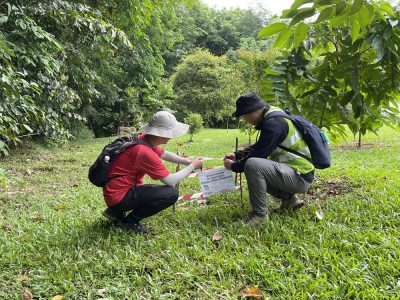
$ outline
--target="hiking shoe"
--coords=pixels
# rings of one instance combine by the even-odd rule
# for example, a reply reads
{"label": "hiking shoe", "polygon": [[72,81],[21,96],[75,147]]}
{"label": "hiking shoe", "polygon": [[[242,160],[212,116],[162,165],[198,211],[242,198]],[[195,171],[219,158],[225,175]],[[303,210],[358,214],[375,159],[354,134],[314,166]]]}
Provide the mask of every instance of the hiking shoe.
{"label": "hiking shoe", "polygon": [[117,222],[121,221],[124,217],[124,215],[120,215],[118,214],[110,208],[109,207],[103,211],[102,214],[105,217],[112,222]]}
{"label": "hiking shoe", "polygon": [[305,202],[304,201],[299,199],[296,195],[293,195],[290,199],[286,200],[282,200],[282,204],[281,204],[280,208],[277,209],[278,212],[287,212],[296,210],[304,206],[305,204]]}
{"label": "hiking shoe", "polygon": [[117,225],[117,226],[125,231],[130,231],[136,233],[142,234],[146,234],[150,231],[149,230],[145,225],[138,223],[133,223],[119,222]]}
{"label": "hiking shoe", "polygon": [[255,226],[261,224],[263,224],[266,220],[266,216],[261,217],[253,212],[251,212],[247,220],[245,222],[241,222],[244,223],[246,225],[251,226]]}

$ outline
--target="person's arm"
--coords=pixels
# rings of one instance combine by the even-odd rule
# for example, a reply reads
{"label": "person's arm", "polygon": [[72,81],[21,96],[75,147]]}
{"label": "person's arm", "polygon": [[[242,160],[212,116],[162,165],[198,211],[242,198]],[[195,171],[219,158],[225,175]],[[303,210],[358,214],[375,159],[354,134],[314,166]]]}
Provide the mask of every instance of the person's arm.
{"label": "person's arm", "polygon": [[161,181],[165,184],[169,186],[174,186],[181,181],[189,176],[193,170],[201,168],[203,164],[203,159],[201,158],[197,158],[191,162],[187,167],[173,174],[168,175],[168,176],[161,179]]}
{"label": "person's arm", "polygon": [[[230,164],[232,171],[239,173],[244,171],[244,167],[246,160],[252,157],[267,158],[287,136],[289,129],[287,122],[281,117],[277,117],[275,118],[271,118],[264,122],[262,126],[259,140],[254,144],[253,143],[251,150],[243,158],[237,159]],[[229,164],[225,164],[225,167],[229,168]]]}
{"label": "person's arm", "polygon": [[163,160],[174,163],[178,164],[189,165],[191,162],[192,161],[188,159],[168,151],[164,151],[164,152],[161,157]]}
{"label": "person's arm", "polygon": [[235,160],[240,159],[247,156],[252,150],[254,146],[255,145],[249,145],[249,146],[241,150],[239,150],[235,152],[234,151],[235,159]]}

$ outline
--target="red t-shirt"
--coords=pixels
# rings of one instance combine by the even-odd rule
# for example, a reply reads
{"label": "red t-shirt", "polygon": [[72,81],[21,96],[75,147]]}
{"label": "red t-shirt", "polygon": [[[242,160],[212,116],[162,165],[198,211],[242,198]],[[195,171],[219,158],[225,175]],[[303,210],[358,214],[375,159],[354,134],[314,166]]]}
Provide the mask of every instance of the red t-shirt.
{"label": "red t-shirt", "polygon": [[[118,177],[111,179],[103,189],[104,198],[108,206],[114,206],[122,200],[129,189],[135,186],[135,181],[137,178],[137,186],[143,185],[143,179],[146,174],[150,176],[152,179],[157,180],[164,178],[170,175],[170,171],[164,166],[161,160],[161,157],[164,152],[164,149],[158,146],[154,150],[146,145],[139,144],[131,147],[116,158],[112,164],[108,174],[110,178],[118,175]],[[137,137],[140,138],[144,138],[143,133]]]}

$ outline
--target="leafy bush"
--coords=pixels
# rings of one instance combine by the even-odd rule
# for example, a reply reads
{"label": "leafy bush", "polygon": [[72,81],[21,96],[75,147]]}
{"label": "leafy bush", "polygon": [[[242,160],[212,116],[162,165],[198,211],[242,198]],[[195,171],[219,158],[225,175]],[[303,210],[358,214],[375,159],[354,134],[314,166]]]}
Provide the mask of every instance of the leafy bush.
{"label": "leafy bush", "polygon": [[74,139],[78,140],[89,139],[94,138],[94,134],[93,132],[87,125],[84,121],[76,120],[72,121],[74,122],[70,122],[68,129]]}

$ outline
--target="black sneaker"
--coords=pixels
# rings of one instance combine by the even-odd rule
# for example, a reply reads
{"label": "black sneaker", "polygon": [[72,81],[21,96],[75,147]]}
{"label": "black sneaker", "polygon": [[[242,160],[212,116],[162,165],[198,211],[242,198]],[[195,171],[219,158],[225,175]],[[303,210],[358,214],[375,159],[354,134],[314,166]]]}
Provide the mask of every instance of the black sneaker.
{"label": "black sneaker", "polygon": [[120,215],[118,214],[114,211],[108,207],[108,208],[103,211],[102,214],[102,215],[108,219],[112,222],[120,222],[124,217],[124,215]]}
{"label": "black sneaker", "polygon": [[145,225],[138,223],[133,223],[119,222],[118,225],[118,227],[126,231],[131,231],[135,233],[146,234],[150,231],[149,230]]}

